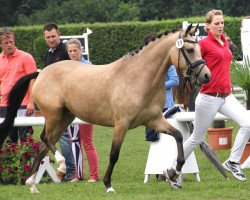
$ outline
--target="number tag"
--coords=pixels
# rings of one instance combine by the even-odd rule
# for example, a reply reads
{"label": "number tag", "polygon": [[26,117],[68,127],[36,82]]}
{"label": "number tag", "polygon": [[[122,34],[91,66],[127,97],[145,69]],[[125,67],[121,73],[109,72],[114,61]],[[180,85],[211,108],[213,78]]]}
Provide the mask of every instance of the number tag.
{"label": "number tag", "polygon": [[184,42],[183,39],[178,39],[176,42],[176,47],[179,49],[183,47],[184,46]]}

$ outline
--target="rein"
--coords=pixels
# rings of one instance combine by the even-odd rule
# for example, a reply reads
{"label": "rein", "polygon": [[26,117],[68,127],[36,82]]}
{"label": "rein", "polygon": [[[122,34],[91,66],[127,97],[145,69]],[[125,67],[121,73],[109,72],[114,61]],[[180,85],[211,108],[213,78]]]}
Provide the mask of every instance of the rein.
{"label": "rein", "polygon": [[[197,41],[189,40],[188,39],[184,40],[181,37],[181,32],[180,31],[179,38],[176,43],[177,48],[179,49],[178,58],[178,67],[179,69],[180,52],[181,52],[184,58],[188,69],[184,75],[184,80],[183,84],[182,91],[184,91],[187,85],[187,82],[189,82],[192,89],[192,85],[196,84],[197,80],[197,79],[203,68],[206,64],[205,60],[201,59],[196,61],[192,63],[191,63],[186,54],[183,47],[185,42],[190,43],[196,44],[198,43]],[[193,74],[195,68],[199,66],[199,65],[203,65],[202,66],[198,73],[196,74]]]}

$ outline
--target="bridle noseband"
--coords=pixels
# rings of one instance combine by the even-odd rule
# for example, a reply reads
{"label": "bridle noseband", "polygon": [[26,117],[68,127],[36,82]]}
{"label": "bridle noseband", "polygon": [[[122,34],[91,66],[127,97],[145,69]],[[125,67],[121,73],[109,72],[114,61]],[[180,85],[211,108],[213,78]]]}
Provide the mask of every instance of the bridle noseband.
{"label": "bridle noseband", "polygon": [[[182,90],[184,91],[187,85],[187,82],[189,82],[191,87],[192,87],[192,85],[197,83],[197,79],[203,68],[206,64],[205,60],[201,59],[196,61],[192,63],[191,63],[186,54],[183,47],[184,47],[184,43],[186,42],[190,43],[197,44],[197,41],[193,40],[184,39],[184,41],[181,37],[181,32],[180,31],[179,38],[176,43],[177,48],[179,49],[178,56],[178,70],[179,68],[180,52],[182,53],[188,68],[185,74],[184,75],[183,87]],[[203,63],[203,65],[197,74],[193,74],[194,69],[200,65],[202,65]],[[178,45],[179,42],[179,47]]]}

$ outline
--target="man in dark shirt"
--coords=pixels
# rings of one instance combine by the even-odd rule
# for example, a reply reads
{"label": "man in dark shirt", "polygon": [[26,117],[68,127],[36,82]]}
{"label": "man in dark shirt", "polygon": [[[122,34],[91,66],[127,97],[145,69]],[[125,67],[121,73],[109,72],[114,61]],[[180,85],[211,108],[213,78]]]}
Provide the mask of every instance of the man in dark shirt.
{"label": "man in dark shirt", "polygon": [[47,66],[56,62],[64,60],[70,60],[69,56],[66,50],[66,45],[62,42],[60,40],[60,33],[57,25],[53,23],[49,23],[45,25],[43,29],[44,34],[44,38],[48,46],[50,47],[46,53],[45,58],[45,65]]}
{"label": "man in dark shirt", "polygon": [[[53,63],[64,60],[70,60],[70,58],[68,54],[66,49],[66,45],[62,42],[60,40],[60,34],[58,26],[54,23],[47,23],[43,28],[44,39],[49,47],[48,51],[46,52],[45,59],[45,66],[47,66]],[[70,181],[74,179],[75,173],[75,167],[73,155],[71,147],[70,138],[69,133],[65,130],[59,141],[60,146],[62,154],[63,157],[64,155],[66,167],[66,174],[63,180],[64,181]]]}

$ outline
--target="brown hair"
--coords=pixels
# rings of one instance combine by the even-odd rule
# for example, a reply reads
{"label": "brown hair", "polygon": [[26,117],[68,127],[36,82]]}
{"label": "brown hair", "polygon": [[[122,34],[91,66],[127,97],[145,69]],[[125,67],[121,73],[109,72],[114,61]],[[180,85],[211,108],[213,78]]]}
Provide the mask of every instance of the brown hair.
{"label": "brown hair", "polygon": [[59,33],[59,29],[57,25],[57,24],[54,23],[54,22],[51,22],[47,23],[46,26],[45,24],[43,28],[43,32],[46,31],[51,31],[52,29],[56,29]]}
{"label": "brown hair", "polygon": [[[205,17],[205,23],[211,24],[212,21],[214,16],[218,15],[222,15],[223,17],[223,12],[221,10],[217,10],[213,9],[213,10],[208,11]],[[203,28],[205,29],[205,31],[209,30],[206,28],[208,27]]]}
{"label": "brown hair", "polygon": [[9,38],[11,34],[12,35],[15,37],[15,33],[14,32],[11,28],[7,27],[4,27],[0,29],[0,43],[3,37]]}

